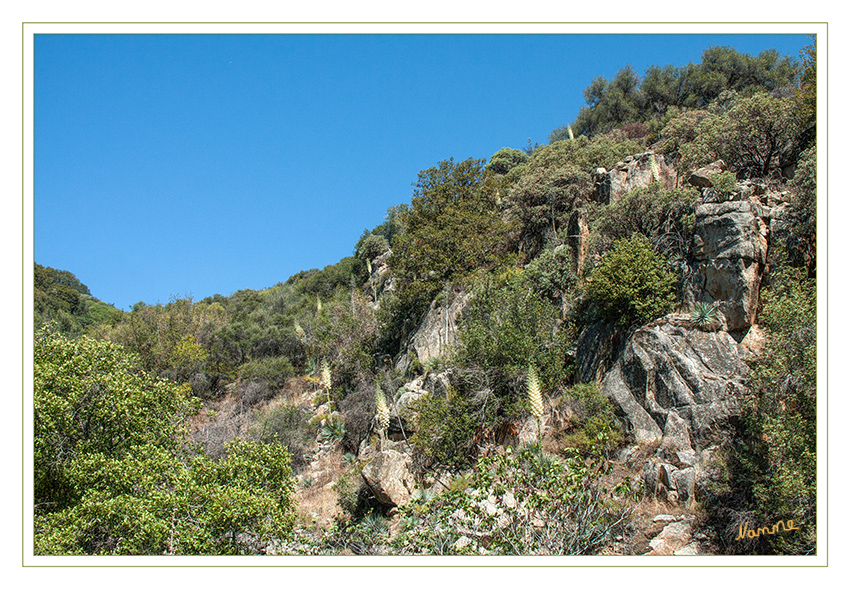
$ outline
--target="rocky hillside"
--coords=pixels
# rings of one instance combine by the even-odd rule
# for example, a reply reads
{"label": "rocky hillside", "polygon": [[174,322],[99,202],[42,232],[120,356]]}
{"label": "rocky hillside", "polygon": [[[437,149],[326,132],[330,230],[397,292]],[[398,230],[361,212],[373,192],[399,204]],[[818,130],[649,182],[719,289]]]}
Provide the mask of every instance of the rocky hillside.
{"label": "rocky hillside", "polygon": [[[594,85],[597,101],[572,125],[554,132],[549,144],[524,150],[504,148],[487,159],[445,160],[419,173],[410,203],[390,208],[383,223],[363,233],[352,256],[321,270],[303,271],[267,289],[145,306],[87,330],[94,338],[131,352],[138,371],[164,378],[203,409],[187,422],[199,470],[188,469],[185,491],[194,497],[197,472],[218,472],[221,489],[237,488],[252,505],[275,505],[273,518],[241,512],[226,530],[191,527],[202,515],[214,523],[238,503],[214,504],[206,514],[186,514],[187,534],[228,553],[307,554],[810,554],[816,550],[816,152],[811,59],[796,69],[786,60],[747,58],[714,48],[700,67],[668,72],[686,78],[693,94],[666,104],[652,75],[624,95],[615,82]],[[43,507],[43,551],[57,554],[76,536],[67,509]],[[250,464],[253,455],[287,484],[269,490],[260,476],[239,480],[229,463]],[[180,553],[162,524],[156,527],[156,553]],[[65,490],[71,512],[107,505]],[[780,520],[799,524],[787,533],[742,535]],[[44,432],[43,446],[78,435]],[[731,72],[742,63],[763,75],[743,78]],[[180,497],[168,507],[178,511],[195,500]],[[171,463],[180,473],[189,460],[176,455]],[[722,91],[708,82],[720,76],[729,82]],[[120,550],[105,539],[105,554]],[[285,452],[285,465],[271,460]]]}

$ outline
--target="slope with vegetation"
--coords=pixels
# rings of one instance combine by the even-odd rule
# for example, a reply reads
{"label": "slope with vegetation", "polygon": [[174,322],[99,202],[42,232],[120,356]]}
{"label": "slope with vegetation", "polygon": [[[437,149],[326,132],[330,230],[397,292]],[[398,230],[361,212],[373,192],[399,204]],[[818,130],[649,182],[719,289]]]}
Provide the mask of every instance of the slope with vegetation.
{"label": "slope with vegetation", "polygon": [[[451,554],[561,554],[609,552],[631,530],[630,515],[638,513],[640,471],[627,474],[617,456],[636,443],[628,420],[584,367],[579,342],[609,332],[613,343],[675,311],[690,313],[684,291],[694,269],[693,247],[698,208],[709,199],[732,199],[745,185],[792,196],[783,208],[788,229],[772,242],[759,316],[769,341],[763,354],[754,356],[732,441],[715,452],[712,480],[697,491],[707,532],[715,535],[715,551],[804,554],[815,550],[815,312],[816,238],[814,45],[798,61],[768,51],[754,57],[717,47],[705,51],[701,64],[649,68],[642,79],[628,67],[609,82],[599,77],[585,92],[587,103],[573,123],[553,131],[549,144],[526,150],[504,148],[487,160],[442,161],[418,174],[412,201],[388,210],[385,223],[363,233],[351,256],[323,269],[301,272],[268,289],[134,306],[130,313],[107,312],[72,275],[36,266],[36,549],[44,553],[222,553],[249,552]],[[465,302],[435,356],[419,357],[409,343],[426,318],[461,294]],[[742,543],[722,541],[741,521],[771,521],[780,515],[804,523],[804,533]],[[638,153],[650,164],[649,181],[615,198],[600,188],[607,171]],[[726,167],[706,188],[687,184],[688,173],[720,159]],[[412,483],[376,491],[379,464],[409,473]],[[297,500],[327,495],[334,504],[321,527],[316,524],[320,507],[296,515]],[[694,308],[692,325],[707,329],[718,319],[714,307]],[[660,160],[675,162],[676,186],[660,183]]]}

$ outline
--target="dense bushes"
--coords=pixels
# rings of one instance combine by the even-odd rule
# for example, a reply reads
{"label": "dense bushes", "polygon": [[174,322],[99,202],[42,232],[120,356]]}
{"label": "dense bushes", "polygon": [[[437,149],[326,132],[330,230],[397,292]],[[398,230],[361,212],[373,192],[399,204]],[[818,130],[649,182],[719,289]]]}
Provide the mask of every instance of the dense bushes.
{"label": "dense bushes", "polygon": [[[705,109],[725,91],[733,91],[747,97],[760,92],[768,93],[795,86],[799,67],[790,58],[781,56],[776,50],[766,50],[755,56],[739,53],[732,48],[714,46],[703,53],[701,62],[688,64],[682,67],[650,65],[641,81],[629,65],[621,69],[610,82],[601,77],[595,79],[584,91],[587,106],[583,107],[571,127],[575,134],[598,135],[630,123],[642,122],[654,127],[670,108],[689,109]],[[562,129],[553,132],[553,137],[563,137]]]}

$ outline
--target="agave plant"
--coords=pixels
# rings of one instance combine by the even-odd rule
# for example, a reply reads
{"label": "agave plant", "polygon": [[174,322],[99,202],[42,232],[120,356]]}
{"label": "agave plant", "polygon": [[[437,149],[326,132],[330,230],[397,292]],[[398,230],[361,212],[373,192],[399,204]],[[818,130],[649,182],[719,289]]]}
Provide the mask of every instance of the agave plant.
{"label": "agave plant", "polygon": [[714,304],[705,302],[702,302],[695,305],[692,310],[690,320],[693,325],[702,328],[704,328],[716,322],[718,318],[718,311]]}

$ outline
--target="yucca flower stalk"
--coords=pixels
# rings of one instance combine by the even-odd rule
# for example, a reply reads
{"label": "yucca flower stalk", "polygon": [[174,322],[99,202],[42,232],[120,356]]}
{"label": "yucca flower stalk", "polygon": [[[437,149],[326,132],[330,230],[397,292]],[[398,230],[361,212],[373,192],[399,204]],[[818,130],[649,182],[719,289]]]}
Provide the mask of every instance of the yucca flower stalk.
{"label": "yucca flower stalk", "polygon": [[650,155],[650,165],[653,178],[655,182],[659,182],[660,175],[660,171],[659,166],[654,153]]}
{"label": "yucca flower stalk", "polygon": [[574,141],[575,138],[571,126],[568,125],[567,130],[568,128],[568,134],[571,141]]}
{"label": "yucca flower stalk", "polygon": [[527,388],[528,399],[532,415],[537,419],[538,425],[538,451],[542,452],[542,431],[543,401],[539,378],[536,368],[533,364],[529,364],[526,384]]}
{"label": "yucca flower stalk", "polygon": [[380,451],[383,451],[383,444],[389,424],[390,418],[390,412],[384,395],[380,387],[381,386],[376,386],[375,398],[376,404],[376,423],[379,431],[380,447]]}
{"label": "yucca flower stalk", "polygon": [[303,328],[296,319],[294,323],[294,329],[297,336],[302,345],[306,345],[306,334]]}
{"label": "yucca flower stalk", "polygon": [[330,403],[330,400],[332,381],[330,368],[326,360],[322,360],[320,379],[321,377],[321,385],[327,396],[327,402]]}

